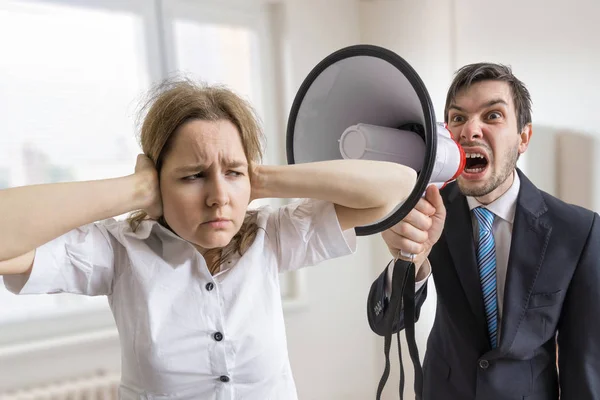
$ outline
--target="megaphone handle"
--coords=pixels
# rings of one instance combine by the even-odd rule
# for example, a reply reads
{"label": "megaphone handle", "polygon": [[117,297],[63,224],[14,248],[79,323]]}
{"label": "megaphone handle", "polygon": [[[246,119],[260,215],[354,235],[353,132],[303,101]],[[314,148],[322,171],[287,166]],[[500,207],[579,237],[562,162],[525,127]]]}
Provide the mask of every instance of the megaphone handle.
{"label": "megaphone handle", "polygon": [[[408,259],[411,261],[409,262],[414,262],[414,258],[416,257],[416,254],[412,253],[405,252],[402,250],[400,250],[398,254],[406,259]],[[430,183],[430,185],[435,185],[439,187],[443,187],[446,183]],[[424,191],[422,195],[422,198],[425,197],[426,193],[426,191]]]}
{"label": "megaphone handle", "polygon": [[399,253],[402,257],[409,259],[411,263],[414,262],[414,257],[415,259],[416,254],[412,253],[408,253],[403,251],[404,250],[400,250]]}

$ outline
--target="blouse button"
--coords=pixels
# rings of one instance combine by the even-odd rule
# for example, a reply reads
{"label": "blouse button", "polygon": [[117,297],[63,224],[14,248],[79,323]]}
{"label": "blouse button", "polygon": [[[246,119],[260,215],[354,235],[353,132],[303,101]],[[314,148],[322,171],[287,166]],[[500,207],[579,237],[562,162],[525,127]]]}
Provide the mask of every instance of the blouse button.
{"label": "blouse button", "polygon": [[221,332],[215,332],[213,336],[216,341],[221,341],[223,338],[223,336]]}
{"label": "blouse button", "polygon": [[222,375],[224,376],[220,376],[219,380],[222,382],[226,383],[229,382],[230,378],[228,376]]}
{"label": "blouse button", "polygon": [[214,287],[214,284],[211,282],[210,282],[206,284],[205,287],[207,291],[212,291]]}

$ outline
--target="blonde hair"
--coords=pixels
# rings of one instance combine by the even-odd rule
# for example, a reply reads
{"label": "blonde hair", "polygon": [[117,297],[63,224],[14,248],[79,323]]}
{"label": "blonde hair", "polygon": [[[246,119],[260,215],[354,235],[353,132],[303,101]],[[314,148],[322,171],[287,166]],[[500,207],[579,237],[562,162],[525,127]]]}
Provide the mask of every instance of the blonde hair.
{"label": "blonde hair", "polygon": [[[143,153],[154,162],[160,176],[162,165],[171,145],[174,134],[181,125],[191,120],[204,120],[208,121],[227,120],[234,124],[238,130],[251,173],[252,165],[262,162],[263,151],[262,147],[264,136],[259,123],[259,119],[251,105],[225,86],[219,85],[209,85],[185,78],[165,80],[154,88],[140,111],[139,119],[144,119],[140,129],[139,140]],[[256,211],[248,210],[240,229],[225,248],[210,249],[204,254],[211,274],[217,272],[221,264],[235,253],[243,254],[254,241],[258,227],[256,223]],[[145,212],[141,210],[131,214],[127,219],[134,232],[143,220],[149,218]],[[164,218],[160,217],[157,222],[171,230]]]}

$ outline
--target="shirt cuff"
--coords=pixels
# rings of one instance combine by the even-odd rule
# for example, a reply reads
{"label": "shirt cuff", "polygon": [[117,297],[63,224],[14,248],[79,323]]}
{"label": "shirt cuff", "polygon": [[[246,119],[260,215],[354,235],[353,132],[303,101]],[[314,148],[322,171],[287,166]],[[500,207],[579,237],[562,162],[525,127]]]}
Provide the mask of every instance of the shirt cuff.
{"label": "shirt cuff", "polygon": [[[418,276],[426,275],[423,279],[415,282],[415,292],[421,289],[427,281],[431,274],[431,266],[429,260],[425,258],[425,260],[419,271]],[[391,292],[393,273],[394,260],[391,260],[387,267],[386,279],[385,290],[385,295],[388,300],[391,296]]]}
{"label": "shirt cuff", "polygon": [[428,259],[425,259],[417,275],[417,277],[425,275],[425,277],[424,278],[420,280],[415,282],[415,292],[416,292],[422,288],[429,278],[431,274],[431,267],[430,263]]}

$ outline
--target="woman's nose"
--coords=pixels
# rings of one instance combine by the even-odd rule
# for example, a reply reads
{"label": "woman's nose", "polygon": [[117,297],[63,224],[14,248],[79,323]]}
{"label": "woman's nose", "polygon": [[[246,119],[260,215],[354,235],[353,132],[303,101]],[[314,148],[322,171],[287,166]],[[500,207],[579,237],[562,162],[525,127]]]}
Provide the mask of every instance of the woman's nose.
{"label": "woman's nose", "polygon": [[229,197],[227,192],[226,183],[222,177],[218,177],[211,180],[211,183],[209,184],[208,193],[206,200],[208,207],[222,206],[228,204],[229,200]]}

